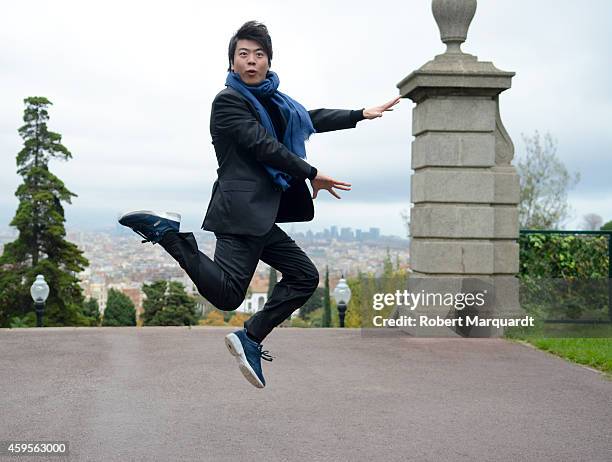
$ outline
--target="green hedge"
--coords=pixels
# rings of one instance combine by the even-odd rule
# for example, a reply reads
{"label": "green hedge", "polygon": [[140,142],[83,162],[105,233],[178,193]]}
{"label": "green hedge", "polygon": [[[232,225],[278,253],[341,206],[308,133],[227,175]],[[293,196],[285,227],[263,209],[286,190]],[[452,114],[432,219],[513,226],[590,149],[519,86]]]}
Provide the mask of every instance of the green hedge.
{"label": "green hedge", "polygon": [[521,303],[529,311],[546,319],[589,320],[607,320],[609,315],[608,304],[608,236],[585,235],[522,234],[519,239],[520,257]]}

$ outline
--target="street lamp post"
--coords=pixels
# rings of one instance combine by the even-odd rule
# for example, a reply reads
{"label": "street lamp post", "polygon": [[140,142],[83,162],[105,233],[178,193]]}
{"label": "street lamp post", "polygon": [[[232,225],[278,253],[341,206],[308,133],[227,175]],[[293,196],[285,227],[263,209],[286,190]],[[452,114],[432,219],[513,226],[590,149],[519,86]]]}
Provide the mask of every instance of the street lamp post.
{"label": "street lamp post", "polygon": [[49,286],[45,280],[43,275],[39,274],[34,282],[31,287],[30,292],[35,304],[35,308],[37,319],[37,327],[42,327],[42,320],[44,309],[45,302],[49,294]]}
{"label": "street lamp post", "polygon": [[333,292],[333,296],[336,302],[339,316],[340,327],[344,327],[344,321],[348,303],[350,299],[351,295],[351,291],[342,274],[342,276],[338,283]]}

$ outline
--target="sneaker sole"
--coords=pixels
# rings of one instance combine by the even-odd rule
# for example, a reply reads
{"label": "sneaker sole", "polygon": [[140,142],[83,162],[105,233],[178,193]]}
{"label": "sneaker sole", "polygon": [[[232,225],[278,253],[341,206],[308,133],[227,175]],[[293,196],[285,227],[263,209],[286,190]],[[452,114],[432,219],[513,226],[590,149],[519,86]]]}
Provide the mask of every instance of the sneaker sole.
{"label": "sneaker sole", "polygon": [[241,372],[246,379],[254,386],[258,388],[264,388],[265,385],[260,381],[257,375],[248,362],[240,339],[235,334],[231,333],[225,337],[225,343],[231,354],[235,357]]}
{"label": "sneaker sole", "polygon": [[169,212],[157,212],[149,210],[143,210],[139,211],[130,212],[125,214],[120,217],[119,222],[125,219],[135,215],[142,214],[152,215],[179,223],[180,223],[181,219],[181,215],[177,213]]}

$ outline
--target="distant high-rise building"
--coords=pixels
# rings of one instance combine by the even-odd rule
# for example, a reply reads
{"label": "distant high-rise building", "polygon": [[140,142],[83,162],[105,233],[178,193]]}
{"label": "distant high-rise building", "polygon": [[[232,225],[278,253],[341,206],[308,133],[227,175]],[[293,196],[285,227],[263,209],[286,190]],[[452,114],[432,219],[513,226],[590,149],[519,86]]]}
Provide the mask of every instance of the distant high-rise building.
{"label": "distant high-rise building", "polygon": [[345,227],[347,228],[341,228],[340,233],[340,239],[345,241],[349,241],[353,240],[354,237],[352,229],[349,227]]}
{"label": "distant high-rise building", "polygon": [[337,239],[339,237],[338,233],[338,229],[337,226],[333,225],[335,226],[331,226],[330,229],[331,238],[333,239]]}
{"label": "distant high-rise building", "polygon": [[371,227],[369,231],[370,238],[373,239],[378,239],[380,236],[380,228]]}
{"label": "distant high-rise building", "polygon": [[355,232],[355,238],[357,241],[361,241],[364,240],[365,237],[368,237],[363,235],[368,233],[363,233],[361,229],[357,229]]}

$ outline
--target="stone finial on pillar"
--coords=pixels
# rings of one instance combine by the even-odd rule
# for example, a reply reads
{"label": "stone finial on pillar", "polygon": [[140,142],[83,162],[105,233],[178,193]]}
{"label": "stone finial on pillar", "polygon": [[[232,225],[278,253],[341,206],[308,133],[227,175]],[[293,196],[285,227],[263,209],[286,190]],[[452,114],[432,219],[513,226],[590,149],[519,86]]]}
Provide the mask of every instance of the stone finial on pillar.
{"label": "stone finial on pillar", "polygon": [[477,4],[476,0],[432,0],[432,12],[440,30],[441,41],[447,45],[446,53],[462,53],[460,46],[466,39],[469,26],[475,14]]}
{"label": "stone finial on pillar", "polygon": [[478,61],[477,57],[461,51],[460,46],[466,39],[468,28],[476,9],[476,0],[432,0],[432,10],[439,27],[442,41],[447,44],[447,52],[438,55],[398,83],[400,94],[414,101],[412,128],[412,166],[414,173],[411,177],[411,226],[410,259],[414,276],[427,278],[428,284],[437,280],[443,283],[451,281],[460,288],[473,287],[473,279],[484,280],[498,296],[494,308],[519,312],[518,299],[518,218],[519,182],[515,167],[511,163],[514,151],[512,142],[502,123],[499,108],[499,94],[510,87],[514,73],[499,70],[490,62]]}

